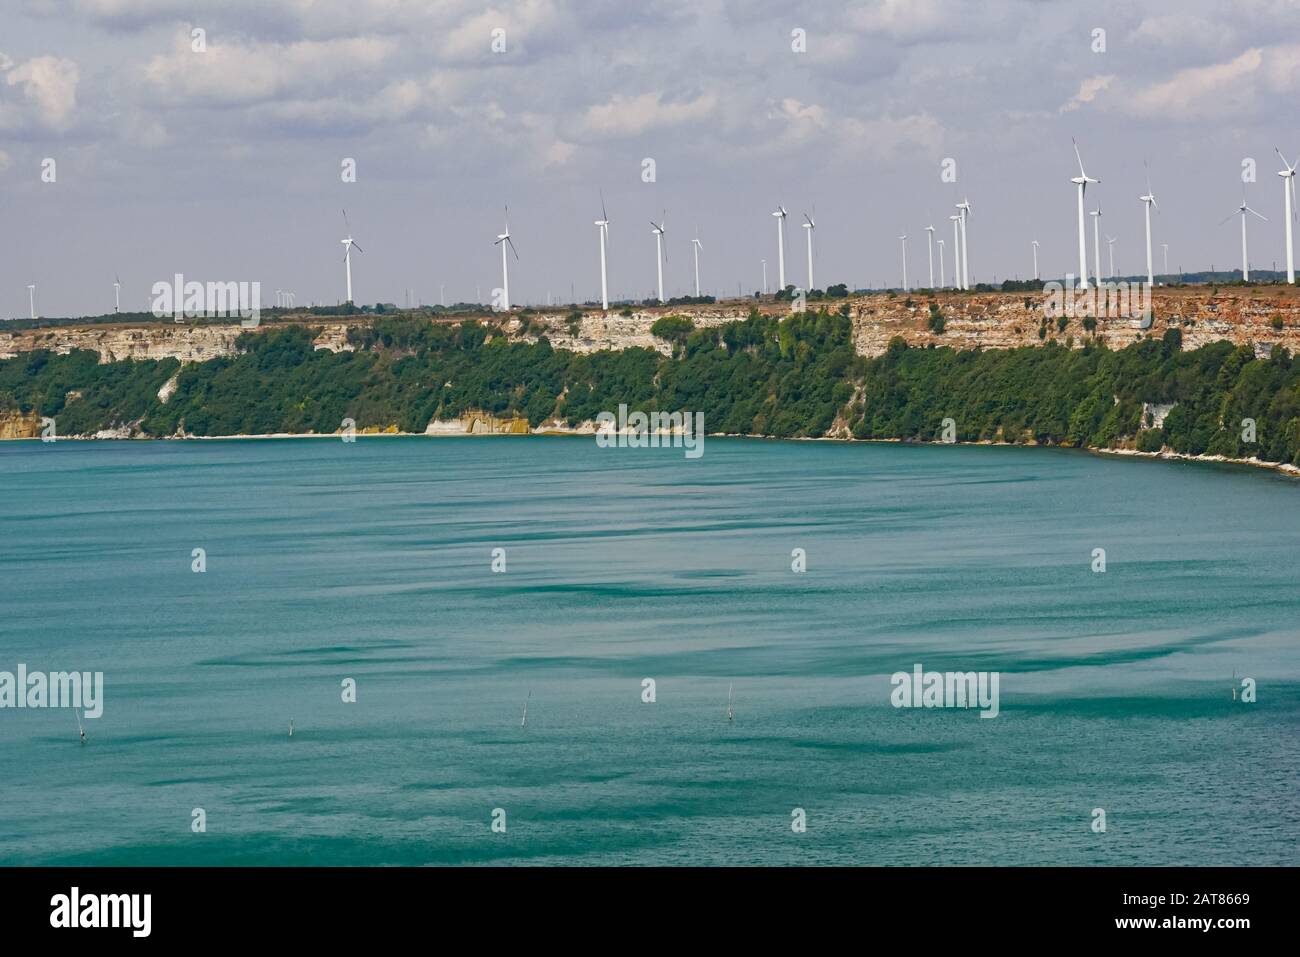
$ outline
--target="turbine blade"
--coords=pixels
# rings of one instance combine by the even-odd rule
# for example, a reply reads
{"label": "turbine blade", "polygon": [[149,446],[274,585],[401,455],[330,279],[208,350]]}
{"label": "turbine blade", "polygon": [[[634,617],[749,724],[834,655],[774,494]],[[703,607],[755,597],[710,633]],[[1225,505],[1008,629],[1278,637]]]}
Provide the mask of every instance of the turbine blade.
{"label": "turbine blade", "polygon": [[1237,215],[1241,211],[1238,210],[1221,220],[1217,225],[1221,226],[1226,223]]}
{"label": "turbine blade", "polygon": [[1251,208],[1247,206],[1246,210],[1267,223],[1268,219]]}
{"label": "turbine blade", "polygon": [[508,243],[513,254],[514,254],[517,261],[519,260],[517,250],[511,238],[507,236],[505,241]]}
{"label": "turbine blade", "polygon": [[1086,179],[1086,173],[1083,166],[1079,149],[1077,144],[1077,140],[1072,136],[1072,141],[1079,167],[1081,176]]}
{"label": "turbine blade", "polygon": [[365,252],[359,245],[352,241],[351,246],[359,252]]}
{"label": "turbine blade", "polygon": [[608,221],[608,215],[607,217],[605,202],[603,198],[603,190],[601,190],[600,194],[602,209],[602,220]]}

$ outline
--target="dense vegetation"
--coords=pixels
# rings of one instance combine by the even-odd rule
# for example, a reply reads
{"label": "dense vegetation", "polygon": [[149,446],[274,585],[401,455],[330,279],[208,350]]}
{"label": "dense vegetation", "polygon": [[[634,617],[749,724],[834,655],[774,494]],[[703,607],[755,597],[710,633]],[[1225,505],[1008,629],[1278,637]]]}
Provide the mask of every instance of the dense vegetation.
{"label": "dense vegetation", "polygon": [[[0,407],[55,417],[61,435],[84,434],[129,423],[151,435],[334,432],[348,416],[360,427],[422,432],[431,419],[456,417],[471,409],[526,417],[533,426],[555,418],[574,425],[625,402],[631,409],[704,411],[707,431],[792,437],[850,433],[858,438],[938,439],[947,416],[955,421],[958,440],[998,440],[1248,456],[1300,464],[1300,365],[1282,348],[1258,360],[1251,347],[1222,342],[1183,352],[1177,330],[1114,352],[1094,342],[1073,350],[1054,343],[1008,350],[966,351],[892,343],[885,354],[871,360],[855,355],[847,314],[818,311],[778,318],[758,315],[720,327],[697,329],[687,320],[660,320],[654,332],[674,345],[672,357],[645,348],[580,355],[553,349],[545,338],[535,343],[511,342],[494,327],[471,321],[452,326],[409,317],[382,317],[349,333],[356,352],[314,350],[312,328],[272,328],[240,336],[238,354],[182,367],[176,360],[99,363],[92,351],[60,356],[39,350],[0,362]],[[1158,429],[1144,419],[1144,404],[1173,406]],[[175,391],[165,403],[156,396],[160,387],[178,373]],[[1253,441],[1243,419],[1255,422]]]}

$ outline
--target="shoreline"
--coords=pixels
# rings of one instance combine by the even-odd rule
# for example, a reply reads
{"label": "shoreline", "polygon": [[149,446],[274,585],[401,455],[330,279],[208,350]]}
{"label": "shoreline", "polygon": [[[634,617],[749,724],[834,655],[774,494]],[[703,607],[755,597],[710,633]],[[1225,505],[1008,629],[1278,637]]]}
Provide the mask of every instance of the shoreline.
{"label": "shoreline", "polygon": [[[1300,478],[1300,467],[1287,463],[1266,461],[1254,458],[1235,458],[1219,455],[1197,455],[1168,451],[1146,452],[1134,449],[1081,447],[987,440],[944,442],[922,441],[900,438],[866,439],[832,436],[781,437],[765,435],[722,433],[705,433],[705,438],[725,438],[769,441],[904,444],[923,446],[949,445],[1063,449],[1096,455],[1245,466],[1274,472],[1293,478]],[[55,441],[93,442],[254,441],[297,439],[342,440],[342,433],[270,433],[262,434],[151,436],[130,437],[70,435],[57,437]],[[595,431],[576,429],[543,429],[524,433],[492,432],[479,433],[457,432],[357,432],[354,438],[460,438],[595,437]],[[0,442],[42,442],[39,437],[0,438]],[[671,439],[677,433],[657,431],[645,433]]]}

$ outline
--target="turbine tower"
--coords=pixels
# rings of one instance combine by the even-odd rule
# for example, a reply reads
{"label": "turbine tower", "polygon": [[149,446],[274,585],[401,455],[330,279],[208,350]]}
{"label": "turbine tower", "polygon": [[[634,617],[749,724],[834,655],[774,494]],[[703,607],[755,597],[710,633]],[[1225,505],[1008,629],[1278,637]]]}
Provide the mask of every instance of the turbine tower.
{"label": "turbine tower", "polygon": [[933,246],[935,227],[932,225],[928,225],[924,229],[927,233],[927,242],[929,273],[929,288],[934,290],[934,277]]}
{"label": "turbine tower", "polygon": [[970,290],[970,283],[968,257],[968,241],[966,223],[972,208],[968,200],[964,198],[963,202],[955,205],[960,211],[961,255],[962,288]]}
{"label": "turbine tower", "polygon": [[1168,243],[1162,243],[1164,270],[1164,275],[1168,276],[1170,275],[1168,263]]}
{"label": "turbine tower", "polygon": [[519,256],[510,236],[508,224],[508,205],[504,213],[505,231],[499,235],[492,245],[500,245],[502,256],[503,282],[502,291],[502,311],[509,312],[511,308],[509,295],[508,272],[508,262],[505,247],[510,246],[510,250],[518,261]]}
{"label": "turbine tower", "polygon": [[902,245],[902,260],[903,276],[902,287],[903,291],[908,291],[906,250],[906,241],[907,237],[905,233],[899,237]]}
{"label": "turbine tower", "polygon": [[36,316],[34,304],[34,291],[36,287],[35,284],[28,284],[27,287],[29,291],[29,313],[32,320],[36,320]]}
{"label": "turbine tower", "polygon": [[607,275],[606,249],[609,221],[606,211],[602,192],[601,196],[602,212],[602,219],[594,222],[599,231],[602,307],[605,312],[609,310]]}
{"label": "turbine tower", "polygon": [[815,220],[807,214],[804,214],[805,221],[802,227],[806,230],[807,242],[808,287],[809,293],[814,288],[813,271],[813,260],[812,239],[813,231],[815,228]]}
{"label": "turbine tower", "polygon": [[1086,241],[1085,232],[1085,213],[1084,206],[1086,187],[1088,183],[1099,183],[1100,180],[1088,177],[1083,166],[1077,140],[1072,139],[1080,172],[1080,176],[1071,178],[1071,182],[1077,185],[1078,232],[1080,273],[1080,289],[1087,291]]}
{"label": "turbine tower", "polygon": [[1286,248],[1287,282],[1295,285],[1295,276],[1293,246],[1293,232],[1292,221],[1296,214],[1295,195],[1295,180],[1297,167],[1300,163],[1300,157],[1294,164],[1288,164],[1279,149],[1274,147],[1284,165],[1285,169],[1277,174],[1283,178],[1285,206],[1285,226]]}
{"label": "turbine tower", "polygon": [[1145,221],[1146,255],[1148,270],[1148,285],[1154,285],[1151,231],[1151,208],[1159,209],[1157,202],[1150,184],[1149,169],[1147,175],[1147,193],[1138,198],[1144,203]]}
{"label": "turbine tower", "polygon": [[120,312],[120,287],[121,285],[119,277],[115,275],[114,287],[115,293],[115,306],[114,310],[115,314]]}
{"label": "turbine tower", "polygon": [[698,229],[697,232],[697,237],[692,240],[694,259],[695,289],[695,296],[698,300],[701,296],[701,291],[699,275],[699,254],[702,249],[702,244],[698,237]]}
{"label": "turbine tower", "polygon": [[346,298],[346,302],[350,304],[353,302],[352,277],[350,263],[350,254],[354,246],[358,252],[364,252],[352,238],[346,215],[346,209],[343,214],[348,233],[346,238],[340,241],[345,247]]}
{"label": "turbine tower", "polygon": [[941,238],[936,241],[939,248],[940,278],[940,284],[938,288],[942,288],[946,285],[945,278],[944,251],[945,240]]}
{"label": "turbine tower", "polygon": [[762,267],[762,273],[763,279],[762,290],[764,295],[767,295],[768,291],[767,268],[767,263],[766,259],[761,259]]}
{"label": "turbine tower", "polygon": [[959,231],[959,226],[960,216],[954,214],[949,217],[953,223],[954,237],[953,253],[954,261],[954,279],[953,288],[962,289],[960,261],[961,245]]}
{"label": "turbine tower", "polygon": [[784,222],[788,214],[782,205],[778,205],[777,209],[770,214],[777,218],[778,248],[778,267],[779,291],[783,291],[786,287],[784,253]]}
{"label": "turbine tower", "polygon": [[664,304],[665,300],[663,285],[663,266],[664,258],[662,241],[665,230],[666,214],[666,209],[661,216],[660,224],[656,224],[651,220],[652,231],[656,238],[657,258],[658,292],[658,301]]}
{"label": "turbine tower", "polygon": [[1247,205],[1243,185],[1243,198],[1241,203],[1234,214],[1230,214],[1219,223],[1220,227],[1236,215],[1240,213],[1241,225],[1242,263],[1242,276],[1243,282],[1249,282],[1249,265],[1247,239],[1247,213],[1254,215],[1263,221],[1268,222],[1267,218],[1263,216]]}
{"label": "turbine tower", "polygon": [[1038,252],[1039,242],[1035,240],[1031,242],[1033,257],[1033,273],[1034,281],[1039,281],[1040,277],[1038,262]]}
{"label": "turbine tower", "polygon": [[1114,243],[1116,242],[1116,238],[1111,237],[1107,236],[1109,264],[1109,275],[1111,279],[1115,278],[1114,255]]}
{"label": "turbine tower", "polygon": [[1099,224],[1102,213],[1100,206],[1096,210],[1091,211],[1089,215],[1093,217],[1094,233],[1094,276],[1099,286],[1103,279],[1100,267],[1099,248]]}

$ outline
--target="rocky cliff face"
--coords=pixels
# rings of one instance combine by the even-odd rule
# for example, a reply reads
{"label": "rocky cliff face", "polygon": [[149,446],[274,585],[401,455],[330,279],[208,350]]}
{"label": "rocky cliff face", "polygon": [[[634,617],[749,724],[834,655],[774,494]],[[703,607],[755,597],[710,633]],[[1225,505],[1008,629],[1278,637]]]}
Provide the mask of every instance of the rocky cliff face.
{"label": "rocky cliff face", "polygon": [[[881,294],[824,303],[829,311],[849,306],[857,352],[870,357],[884,352],[890,339],[898,335],[912,345],[947,345],[957,349],[1002,348],[1072,340],[1076,348],[1092,335],[1117,350],[1146,335],[1161,336],[1169,327],[1181,329],[1185,349],[1224,339],[1240,344],[1253,343],[1261,355],[1277,343],[1300,354],[1300,296],[1293,287],[1155,289],[1153,296],[1153,323],[1144,330],[1138,318],[1106,315],[1107,309],[1081,307],[1061,325],[1056,317],[1046,315],[1044,293],[989,293]],[[140,326],[89,326],[0,333],[0,359],[43,347],[62,354],[77,349],[95,350],[103,362],[174,357],[184,362],[201,361],[234,352],[236,339],[244,330],[238,324],[198,326],[158,323]],[[668,354],[672,347],[650,334],[651,325],[664,315],[688,315],[698,327],[716,326],[745,318],[753,307],[767,314],[788,314],[789,303],[737,301],[714,305],[635,310],[631,313],[588,311],[574,325],[566,312],[514,315],[503,323],[505,331],[514,338],[533,342],[544,334],[555,348],[583,353],[641,347]],[[320,328],[315,347],[336,352],[353,349],[346,339],[349,327],[369,323],[368,317],[320,323],[304,317],[302,322]],[[943,319],[943,332],[931,330],[932,304]],[[1084,321],[1096,312],[1094,329]],[[256,333],[275,326],[262,325]]]}
{"label": "rocky cliff face", "polygon": [[11,439],[34,438],[39,434],[39,418],[34,412],[26,415],[15,410],[0,411],[0,439]]}

